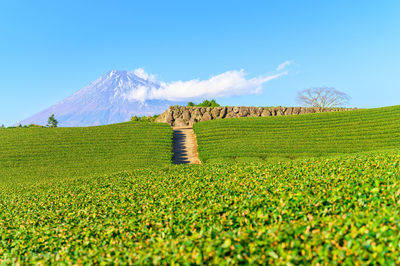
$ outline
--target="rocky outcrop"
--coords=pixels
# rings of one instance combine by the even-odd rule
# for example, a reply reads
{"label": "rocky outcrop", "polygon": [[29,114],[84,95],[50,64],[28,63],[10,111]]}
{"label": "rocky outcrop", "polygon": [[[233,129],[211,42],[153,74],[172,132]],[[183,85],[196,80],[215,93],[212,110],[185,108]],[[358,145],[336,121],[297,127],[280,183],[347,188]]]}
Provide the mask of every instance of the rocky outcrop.
{"label": "rocky outcrop", "polygon": [[250,117],[254,117],[261,116],[263,117],[272,116],[297,115],[302,114],[317,113],[326,112],[343,111],[356,110],[353,108],[330,108],[326,109],[318,108],[296,107],[198,107],[176,106],[171,106],[155,120],[158,122],[162,122],[170,124],[172,126],[190,126],[197,122],[218,119],[227,118]]}

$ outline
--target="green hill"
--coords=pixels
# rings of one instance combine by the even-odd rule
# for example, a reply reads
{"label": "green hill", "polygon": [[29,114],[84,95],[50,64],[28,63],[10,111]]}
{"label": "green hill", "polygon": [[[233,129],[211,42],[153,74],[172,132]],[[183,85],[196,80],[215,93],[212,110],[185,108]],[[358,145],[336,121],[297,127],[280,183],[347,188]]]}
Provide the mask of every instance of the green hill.
{"label": "green hill", "polygon": [[220,158],[228,159],[255,158],[267,159],[274,158],[288,158],[315,157],[396,148],[400,147],[400,106],[331,113],[322,113],[293,116],[242,118],[214,120],[195,124],[194,129],[197,136],[199,157],[204,162],[211,161]]}
{"label": "green hill", "polygon": [[[233,158],[240,163],[171,166],[172,128],[166,124],[144,123],[137,122],[85,128],[20,128],[0,129],[0,264],[245,264],[384,264],[395,265],[400,264],[400,114],[400,106],[385,108],[295,116],[217,120],[195,124],[200,154],[204,162],[225,158]],[[295,160],[280,159],[281,158],[315,157]],[[273,163],[264,162],[269,158],[279,158]]]}
{"label": "green hill", "polygon": [[130,122],[105,126],[70,128],[17,128],[0,130],[0,180],[8,177],[13,179],[18,176],[33,177],[46,177],[53,176],[62,177],[91,175],[98,174],[107,174],[134,168],[170,164],[172,156],[172,129],[166,124]]}
{"label": "green hill", "polygon": [[35,182],[16,177],[17,180],[0,182],[0,264],[97,264],[101,265],[116,264],[218,264],[280,264],[284,265],[367,264],[395,265],[400,263],[400,206],[399,202],[400,186],[400,152],[392,152],[289,161],[271,164],[237,164],[173,166],[157,169],[144,169],[100,177],[50,178]]}

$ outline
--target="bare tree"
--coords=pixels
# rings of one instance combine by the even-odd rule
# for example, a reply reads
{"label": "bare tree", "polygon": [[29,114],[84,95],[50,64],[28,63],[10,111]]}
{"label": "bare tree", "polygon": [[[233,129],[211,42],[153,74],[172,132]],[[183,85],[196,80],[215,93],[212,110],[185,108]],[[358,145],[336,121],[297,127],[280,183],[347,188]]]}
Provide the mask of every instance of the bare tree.
{"label": "bare tree", "polygon": [[350,98],[348,95],[333,88],[323,87],[319,87],[315,88],[311,88],[298,92],[296,100],[300,105],[310,107],[330,108],[335,107],[342,107],[348,104]]}

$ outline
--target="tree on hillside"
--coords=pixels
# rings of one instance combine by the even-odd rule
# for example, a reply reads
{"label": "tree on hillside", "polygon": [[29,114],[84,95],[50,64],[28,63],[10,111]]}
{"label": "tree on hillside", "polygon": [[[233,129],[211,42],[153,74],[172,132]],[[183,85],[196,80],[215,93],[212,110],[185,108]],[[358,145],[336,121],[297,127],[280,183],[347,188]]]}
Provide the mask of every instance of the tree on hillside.
{"label": "tree on hillside", "polygon": [[3,129],[5,128],[4,124],[2,124],[0,128]]}
{"label": "tree on hillside", "polygon": [[315,88],[311,88],[298,92],[296,100],[300,105],[308,107],[333,108],[334,107],[342,107],[348,104],[350,98],[348,95],[333,88],[323,87],[319,87]]}
{"label": "tree on hillside", "polygon": [[216,100],[212,99],[210,102],[210,107],[220,107],[220,104],[217,103]]}
{"label": "tree on hillside", "polygon": [[53,113],[48,119],[48,127],[57,127],[58,123],[58,122],[55,118]]}
{"label": "tree on hillside", "polygon": [[221,106],[216,102],[217,101],[213,99],[211,100],[205,100],[202,102],[198,104],[197,105],[192,102],[190,102],[186,105],[188,106],[197,107],[217,107]]}

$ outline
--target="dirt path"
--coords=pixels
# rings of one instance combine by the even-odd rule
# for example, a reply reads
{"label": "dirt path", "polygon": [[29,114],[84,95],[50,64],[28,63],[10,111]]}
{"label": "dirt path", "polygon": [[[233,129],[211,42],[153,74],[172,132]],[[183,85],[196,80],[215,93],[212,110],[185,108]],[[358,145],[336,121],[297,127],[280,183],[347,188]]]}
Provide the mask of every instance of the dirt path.
{"label": "dirt path", "polygon": [[173,148],[174,156],[173,160],[174,164],[202,164],[198,156],[197,149],[197,144],[196,137],[192,128],[193,127],[173,127]]}

